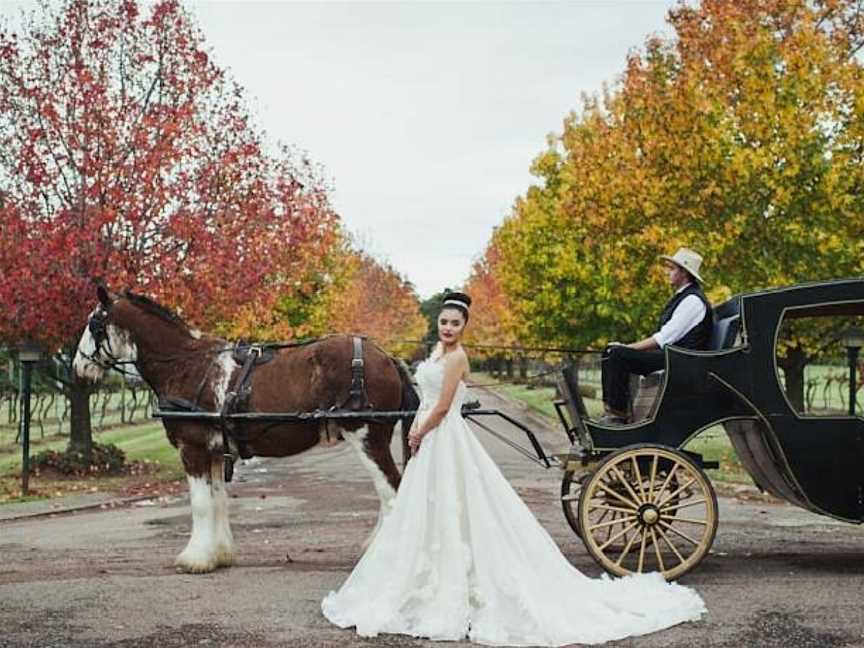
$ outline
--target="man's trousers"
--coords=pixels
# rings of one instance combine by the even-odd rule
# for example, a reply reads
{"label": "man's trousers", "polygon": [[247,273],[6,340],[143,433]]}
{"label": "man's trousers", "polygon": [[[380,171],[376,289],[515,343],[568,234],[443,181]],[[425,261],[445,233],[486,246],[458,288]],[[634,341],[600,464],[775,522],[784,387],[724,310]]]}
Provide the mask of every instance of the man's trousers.
{"label": "man's trousers", "polygon": [[628,414],[630,400],[629,387],[629,380],[630,374],[646,375],[665,368],[665,352],[660,349],[644,351],[638,351],[622,345],[616,345],[605,348],[601,360],[601,370],[603,393],[603,399],[608,411],[624,417]]}

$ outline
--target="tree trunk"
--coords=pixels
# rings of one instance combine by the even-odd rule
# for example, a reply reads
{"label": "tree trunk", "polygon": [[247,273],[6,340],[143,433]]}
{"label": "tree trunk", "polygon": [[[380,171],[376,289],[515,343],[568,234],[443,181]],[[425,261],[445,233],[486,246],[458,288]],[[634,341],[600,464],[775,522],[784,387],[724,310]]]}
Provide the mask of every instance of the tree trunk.
{"label": "tree trunk", "polygon": [[71,405],[69,450],[81,452],[85,458],[89,463],[92,457],[92,435],[90,405],[89,397],[91,390],[91,384],[73,373],[69,387],[69,397]]}
{"label": "tree trunk", "polygon": [[804,369],[807,363],[808,359],[804,351],[798,347],[794,347],[788,351],[786,355],[782,357],[778,357],[778,363],[784,372],[785,378],[785,389],[788,398],[797,412],[802,413],[805,411],[804,402]]}
{"label": "tree trunk", "polygon": [[523,354],[519,356],[519,377],[521,382],[527,382],[528,374],[528,359],[526,355]]}

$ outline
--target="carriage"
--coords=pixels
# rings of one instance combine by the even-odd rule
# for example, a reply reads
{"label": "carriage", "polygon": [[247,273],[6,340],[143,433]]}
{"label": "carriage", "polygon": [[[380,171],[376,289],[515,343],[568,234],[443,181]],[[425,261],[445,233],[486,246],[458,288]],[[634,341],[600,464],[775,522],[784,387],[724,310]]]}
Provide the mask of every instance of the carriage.
{"label": "carriage", "polygon": [[717,497],[704,469],[718,466],[685,449],[689,441],[712,426],[722,424],[740,461],[759,488],[783,500],[816,513],[852,523],[864,522],[864,418],[848,415],[815,416],[796,411],[781,383],[776,350],[781,325],[787,320],[808,317],[864,316],[864,279],[817,282],[737,295],[716,308],[710,348],[702,352],[667,346],[665,371],[642,379],[646,386],[654,382],[655,397],[638,396],[632,424],[609,427],[588,418],[578,384],[578,373],[572,366],[563,369],[556,409],[573,446],[566,462],[561,494],[565,516],[594,559],[608,572],[619,575],[656,570],[673,580],[695,567],[710,550],[718,523]]}

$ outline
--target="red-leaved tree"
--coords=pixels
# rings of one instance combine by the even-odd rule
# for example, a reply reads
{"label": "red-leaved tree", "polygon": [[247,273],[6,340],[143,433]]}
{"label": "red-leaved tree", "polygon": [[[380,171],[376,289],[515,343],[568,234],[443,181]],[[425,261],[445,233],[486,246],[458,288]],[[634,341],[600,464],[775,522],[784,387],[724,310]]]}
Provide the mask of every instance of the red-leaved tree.
{"label": "red-leaved tree", "polygon": [[58,5],[48,4],[26,17],[18,33],[0,28],[0,305],[0,338],[10,344],[31,337],[55,352],[59,378],[64,382],[72,403],[72,447],[88,453],[91,446],[88,388],[68,371],[72,353],[93,301],[93,279],[102,278],[113,287],[137,288],[180,310],[186,319],[208,329],[238,317],[240,305],[266,312],[316,270],[338,238],[337,219],[310,164],[283,151],[267,155],[260,135],[250,120],[242,90],[213,63],[189,14],[174,0],[162,0],[144,9],[134,0],[67,0]]}

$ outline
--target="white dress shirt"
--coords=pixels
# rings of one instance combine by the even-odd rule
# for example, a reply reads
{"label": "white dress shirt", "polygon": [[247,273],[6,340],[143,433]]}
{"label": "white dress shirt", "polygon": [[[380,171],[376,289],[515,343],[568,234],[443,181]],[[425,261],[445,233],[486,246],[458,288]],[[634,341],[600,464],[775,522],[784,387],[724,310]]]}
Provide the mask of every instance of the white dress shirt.
{"label": "white dress shirt", "polygon": [[[669,321],[664,324],[659,331],[652,335],[653,339],[661,349],[680,340],[691,330],[702,321],[706,313],[706,305],[695,295],[688,295],[676,307]],[[676,295],[688,287],[688,284],[676,291]]]}

